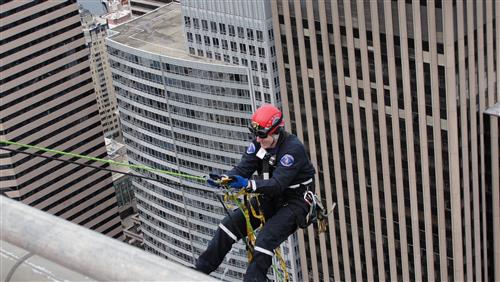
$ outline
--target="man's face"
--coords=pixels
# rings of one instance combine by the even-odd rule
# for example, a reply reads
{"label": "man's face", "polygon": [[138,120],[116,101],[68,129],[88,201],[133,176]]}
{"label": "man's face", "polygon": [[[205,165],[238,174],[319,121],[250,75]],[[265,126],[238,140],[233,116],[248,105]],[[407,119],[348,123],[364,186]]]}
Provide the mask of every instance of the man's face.
{"label": "man's face", "polygon": [[268,135],[266,138],[256,137],[256,141],[260,144],[262,148],[267,149],[272,148],[272,147],[274,144],[274,137],[272,135]]}

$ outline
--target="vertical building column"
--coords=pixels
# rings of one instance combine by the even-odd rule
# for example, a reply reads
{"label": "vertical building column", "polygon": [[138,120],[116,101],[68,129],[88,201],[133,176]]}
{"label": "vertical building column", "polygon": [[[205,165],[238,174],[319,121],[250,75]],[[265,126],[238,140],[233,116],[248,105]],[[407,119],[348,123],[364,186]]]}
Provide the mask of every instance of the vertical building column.
{"label": "vertical building column", "polygon": [[454,272],[453,279],[459,281],[464,281],[463,260],[462,218],[461,183],[459,145],[458,118],[457,107],[455,61],[455,45],[454,4],[450,1],[443,1],[443,29],[445,60],[446,108],[447,116],[448,140],[449,174],[451,209],[452,231],[451,230],[453,249],[453,270]]}

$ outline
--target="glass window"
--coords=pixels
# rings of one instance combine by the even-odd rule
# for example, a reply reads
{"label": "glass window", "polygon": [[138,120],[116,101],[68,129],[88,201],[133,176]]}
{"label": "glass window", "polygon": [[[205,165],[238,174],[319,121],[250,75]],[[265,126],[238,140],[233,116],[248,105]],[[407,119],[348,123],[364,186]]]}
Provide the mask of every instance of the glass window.
{"label": "glass window", "polygon": [[189,47],[189,53],[193,55],[195,54],[195,49],[193,47]]}
{"label": "glass window", "polygon": [[271,98],[270,94],[266,93],[264,93],[265,98],[265,102],[267,103],[271,103]]}
{"label": "glass window", "polygon": [[233,64],[238,65],[239,65],[239,58],[235,56],[233,56],[232,59]]}
{"label": "glass window", "polygon": [[213,21],[210,22],[211,30],[214,34],[215,33],[217,32],[217,23]]}
{"label": "glass window", "polygon": [[258,71],[258,67],[257,62],[252,60],[251,62],[251,66],[252,70],[257,71]]}
{"label": "glass window", "polygon": [[193,42],[193,34],[191,32],[187,32],[187,38],[188,42]]}
{"label": "glass window", "polygon": [[238,29],[238,37],[240,38],[244,38],[244,29],[245,28],[241,27],[236,28]]}
{"label": "glass window", "polygon": [[255,46],[249,45],[249,51],[250,55],[254,56],[256,55],[256,51]]}
{"label": "glass window", "polygon": [[267,65],[264,63],[260,63],[260,66],[261,72],[266,73],[267,73]]}
{"label": "glass window", "polygon": [[215,55],[215,59],[220,61],[221,59],[221,54],[217,52],[215,52],[214,55]]}
{"label": "glass window", "polygon": [[207,58],[212,58],[213,56],[211,51],[206,51],[206,54]]}
{"label": "glass window", "polygon": [[256,31],[257,39],[258,41],[262,42],[263,40],[263,32],[259,30]]}
{"label": "glass window", "polygon": [[262,83],[264,88],[269,88],[269,80],[265,78],[262,78]]}
{"label": "glass window", "polygon": [[239,51],[237,49],[237,43],[233,41],[230,42],[231,46],[231,51],[235,52]]}
{"label": "glass window", "polygon": [[248,60],[243,58],[241,60],[242,65],[247,66],[248,66]]}
{"label": "glass window", "polygon": [[254,38],[254,34],[253,29],[247,28],[247,37],[249,40],[253,40]]}
{"label": "glass window", "polygon": [[235,34],[235,27],[232,25],[228,25],[229,31],[229,36],[233,36],[234,38]]}
{"label": "glass window", "polygon": [[257,76],[253,76],[253,85],[258,86],[260,86],[259,79],[259,77]]}
{"label": "glass window", "polygon": [[199,29],[199,20],[197,18],[193,18],[193,25],[195,29]]}
{"label": "glass window", "polygon": [[184,18],[184,22],[186,27],[190,27],[191,25],[191,21],[190,17],[186,16]]}
{"label": "glass window", "polygon": [[207,20],[202,20],[202,26],[203,30],[208,30],[208,24]]}
{"label": "glass window", "polygon": [[274,40],[274,38],[273,29],[272,29],[268,30],[269,41],[270,40]]}
{"label": "glass window", "polygon": [[224,61],[229,63],[230,61],[230,59],[229,55],[225,54],[224,55]]}
{"label": "glass window", "polygon": [[210,37],[208,36],[204,36],[204,42],[206,46],[210,46]]}
{"label": "glass window", "polygon": [[219,23],[219,30],[221,34],[225,35],[226,33],[226,25],[222,23]]}
{"label": "glass window", "polygon": [[240,51],[242,54],[246,54],[246,45],[244,43],[240,43]]}
{"label": "glass window", "polygon": [[261,47],[258,48],[259,53],[259,57],[264,58],[265,58],[265,49]]}
{"label": "glass window", "polygon": [[212,38],[213,44],[214,47],[218,48],[219,46],[219,39],[217,38]]}
{"label": "glass window", "polygon": [[228,41],[223,39],[222,40],[222,49],[227,50],[228,50]]}

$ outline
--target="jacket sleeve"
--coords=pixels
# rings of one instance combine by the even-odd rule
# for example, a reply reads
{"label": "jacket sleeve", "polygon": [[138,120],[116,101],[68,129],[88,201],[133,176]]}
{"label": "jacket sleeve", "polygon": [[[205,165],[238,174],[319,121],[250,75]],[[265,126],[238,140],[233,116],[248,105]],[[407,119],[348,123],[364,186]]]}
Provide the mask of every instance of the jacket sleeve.
{"label": "jacket sleeve", "polygon": [[246,151],[243,155],[241,161],[232,169],[225,174],[230,175],[239,175],[246,178],[250,178],[253,174],[258,169],[260,160],[256,155],[256,153],[260,147],[258,143],[254,141],[248,146]]}
{"label": "jacket sleeve", "polygon": [[307,155],[303,146],[295,145],[284,152],[281,156],[271,178],[267,180],[255,180],[255,192],[267,195],[280,195],[290,186],[298,174],[305,166],[308,162]]}

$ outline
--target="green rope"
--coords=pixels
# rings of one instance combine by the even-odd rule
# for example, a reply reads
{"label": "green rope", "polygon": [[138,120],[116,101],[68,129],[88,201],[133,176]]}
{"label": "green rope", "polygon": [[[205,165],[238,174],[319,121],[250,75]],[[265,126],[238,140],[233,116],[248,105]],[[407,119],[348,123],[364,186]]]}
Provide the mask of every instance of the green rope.
{"label": "green rope", "polygon": [[57,150],[42,147],[5,140],[0,140],[0,144],[1,143],[8,145],[12,145],[25,148],[34,149],[50,153],[60,154],[62,155],[84,159],[90,160],[102,163],[106,163],[112,165],[126,167],[134,169],[142,169],[147,171],[160,173],[183,178],[205,181],[207,180],[203,177],[182,173],[165,170],[157,169],[143,165],[136,165],[109,160],[93,157]]}

